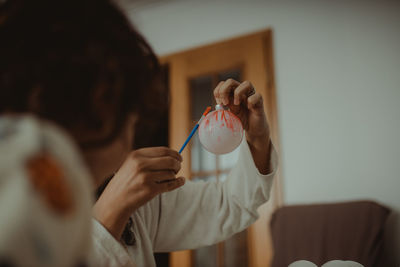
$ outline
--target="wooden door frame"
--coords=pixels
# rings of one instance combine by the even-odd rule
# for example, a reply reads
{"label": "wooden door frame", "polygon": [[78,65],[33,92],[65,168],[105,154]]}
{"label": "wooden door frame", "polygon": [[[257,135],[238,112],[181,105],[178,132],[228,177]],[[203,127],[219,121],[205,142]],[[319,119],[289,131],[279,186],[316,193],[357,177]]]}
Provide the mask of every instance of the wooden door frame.
{"label": "wooden door frame", "polygon": [[[223,53],[230,54],[228,49],[238,49],[249,42],[254,42],[254,51],[248,51],[248,56],[254,63],[248,65],[243,79],[251,81],[263,97],[267,116],[271,129],[271,137],[275,147],[279,152],[279,135],[277,115],[276,90],[275,86],[272,33],[271,28],[261,31],[180,52],[159,57],[162,64],[169,64],[170,74],[170,109],[169,118],[170,122],[169,129],[170,147],[177,149],[189,134],[191,125],[187,115],[191,113],[188,100],[190,96],[189,87],[189,79],[197,75],[229,69],[236,64],[238,66],[243,64],[242,59],[238,59],[235,64],[235,57],[222,62],[212,58],[202,61],[196,61],[195,68],[185,68],[191,64],[190,60],[203,53]],[[272,248],[269,236],[269,217],[273,210],[282,205],[283,200],[282,187],[282,178],[278,171],[275,179],[271,197],[269,203],[259,208],[260,219],[249,228],[248,241],[249,267],[267,266],[272,257]],[[192,258],[191,251],[181,251],[171,253],[170,262],[172,267],[192,266]],[[186,177],[190,174],[190,164],[185,164],[182,169],[182,175]],[[190,154],[188,149],[183,152],[183,157],[190,159]],[[186,76],[186,80],[182,79],[182,75]]]}

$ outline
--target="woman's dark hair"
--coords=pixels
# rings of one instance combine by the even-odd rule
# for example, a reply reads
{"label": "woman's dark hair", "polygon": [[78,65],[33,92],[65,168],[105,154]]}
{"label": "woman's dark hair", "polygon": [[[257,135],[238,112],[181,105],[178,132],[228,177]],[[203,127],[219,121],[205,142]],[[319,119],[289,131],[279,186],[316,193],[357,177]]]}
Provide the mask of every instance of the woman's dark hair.
{"label": "woman's dark hair", "polygon": [[139,112],[153,95],[157,97],[153,82],[159,71],[159,64],[152,50],[144,39],[133,27],[121,11],[112,2],[105,0],[6,0],[0,7],[0,113],[32,113],[42,118],[53,121],[69,130],[88,130],[92,132],[107,132],[100,137],[82,142],[80,146],[100,146],[108,143],[115,139],[125,125],[129,114]]}

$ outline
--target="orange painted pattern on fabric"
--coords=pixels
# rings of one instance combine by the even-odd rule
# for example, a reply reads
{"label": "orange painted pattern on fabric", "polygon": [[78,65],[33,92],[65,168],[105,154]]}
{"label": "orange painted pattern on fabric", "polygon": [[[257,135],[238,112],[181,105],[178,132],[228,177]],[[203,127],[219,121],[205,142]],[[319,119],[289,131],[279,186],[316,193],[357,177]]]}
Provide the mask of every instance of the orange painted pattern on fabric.
{"label": "orange painted pattern on fabric", "polygon": [[56,162],[49,155],[41,154],[29,159],[26,165],[30,180],[36,189],[43,197],[48,206],[57,213],[64,214],[71,212],[73,209],[73,199],[64,175],[62,171]]}

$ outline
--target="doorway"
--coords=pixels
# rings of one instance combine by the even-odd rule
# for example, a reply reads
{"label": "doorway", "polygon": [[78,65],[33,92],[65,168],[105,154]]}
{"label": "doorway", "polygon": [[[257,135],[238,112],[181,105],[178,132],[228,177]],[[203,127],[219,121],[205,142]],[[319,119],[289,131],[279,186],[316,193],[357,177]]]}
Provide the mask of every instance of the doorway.
{"label": "doorway", "polygon": [[[269,29],[247,35],[162,57],[160,61],[168,66],[170,95],[169,126],[169,143],[171,148],[178,149],[185,140],[206,106],[215,105],[212,92],[219,81],[231,78],[241,81],[249,80],[263,97],[265,104],[265,109],[271,129],[272,141],[279,152],[279,146],[276,98],[273,63],[272,31]],[[196,267],[207,266],[211,267],[238,266],[248,266],[253,267],[268,266],[272,256],[272,250],[268,231],[269,218],[274,209],[282,204],[281,179],[279,172],[275,178],[270,201],[259,209],[260,219],[247,230],[237,234],[225,241],[215,245],[190,251],[172,252],[170,259],[170,266],[176,267],[181,266]],[[237,157],[237,150],[222,156],[214,155],[204,150],[201,146],[196,135],[183,153],[185,160],[182,168],[181,175],[192,180],[215,180],[222,181],[233,165]]]}

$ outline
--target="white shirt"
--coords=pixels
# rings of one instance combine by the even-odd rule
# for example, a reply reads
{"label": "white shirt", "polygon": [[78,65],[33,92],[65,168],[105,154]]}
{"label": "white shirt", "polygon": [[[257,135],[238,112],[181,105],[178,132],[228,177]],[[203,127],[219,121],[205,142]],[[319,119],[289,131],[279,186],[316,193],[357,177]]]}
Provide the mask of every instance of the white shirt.
{"label": "white shirt", "polygon": [[233,168],[224,182],[197,182],[187,181],[185,185],[176,190],[159,195],[132,214],[133,223],[132,228],[136,241],[134,246],[125,246],[114,238],[99,222],[93,219],[93,247],[91,266],[140,266],[156,267],[153,252],[168,252],[196,248],[211,245],[226,239],[250,226],[258,217],[257,208],[269,199],[272,180],[277,168],[277,157],[274,147],[271,151],[271,173],[264,175],[260,174],[254,163],[250,150],[246,141],[241,143],[238,161]]}

